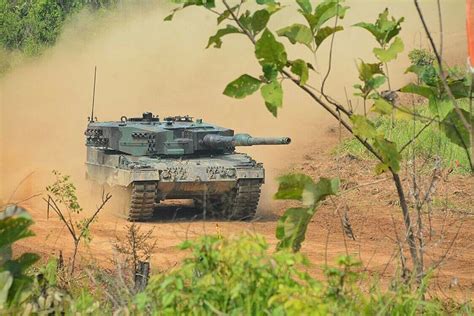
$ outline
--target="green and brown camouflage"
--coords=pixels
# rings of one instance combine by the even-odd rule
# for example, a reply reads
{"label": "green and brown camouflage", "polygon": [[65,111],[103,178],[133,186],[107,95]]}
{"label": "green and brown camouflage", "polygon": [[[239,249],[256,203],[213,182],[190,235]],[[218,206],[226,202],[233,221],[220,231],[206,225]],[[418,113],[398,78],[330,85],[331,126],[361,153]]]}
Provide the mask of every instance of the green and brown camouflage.
{"label": "green and brown camouflage", "polygon": [[257,208],[261,186],[264,182],[265,172],[262,164],[258,163],[246,154],[234,152],[236,146],[289,144],[291,140],[287,137],[254,138],[247,134],[234,134],[232,129],[224,128],[185,116],[168,117],[162,120],[146,111],[140,118],[130,118],[122,117],[120,121],[105,122],[90,121],[85,132],[87,151],[87,177],[99,184],[125,188],[125,196],[129,197],[124,211],[129,220],[136,221],[148,220],[152,217],[154,208],[160,201],[168,199],[193,199],[198,205],[233,219],[250,218],[254,216]]}

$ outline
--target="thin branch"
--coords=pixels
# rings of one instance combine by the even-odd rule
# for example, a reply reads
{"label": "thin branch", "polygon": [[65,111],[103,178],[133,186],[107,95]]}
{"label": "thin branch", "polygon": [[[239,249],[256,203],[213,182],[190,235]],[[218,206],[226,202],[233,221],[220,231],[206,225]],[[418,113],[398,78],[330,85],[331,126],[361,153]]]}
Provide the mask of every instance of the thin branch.
{"label": "thin branch", "polygon": [[423,131],[427,128],[434,122],[434,117],[433,119],[423,126],[423,128],[412,138],[405,144],[402,147],[399,152],[400,154],[413,142],[420,136]]}
{"label": "thin branch", "polygon": [[79,240],[82,238],[89,226],[106,204],[111,198],[112,196],[111,194],[107,194],[105,197],[105,199],[103,199],[101,204],[97,209],[95,213],[91,216],[83,227],[79,236],[78,239]]}

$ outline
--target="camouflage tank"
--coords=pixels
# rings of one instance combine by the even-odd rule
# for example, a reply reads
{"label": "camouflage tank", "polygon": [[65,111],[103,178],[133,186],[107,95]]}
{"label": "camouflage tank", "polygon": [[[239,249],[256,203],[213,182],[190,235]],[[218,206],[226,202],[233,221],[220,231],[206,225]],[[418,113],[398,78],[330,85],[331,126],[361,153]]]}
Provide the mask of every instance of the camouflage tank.
{"label": "camouflage tank", "polygon": [[124,188],[127,201],[124,214],[130,221],[148,221],[152,216],[156,205],[161,201],[169,199],[193,199],[196,205],[207,211],[217,213],[229,219],[246,219],[254,217],[259,201],[261,186],[264,182],[265,171],[262,164],[257,162],[246,154],[235,152],[235,146],[271,145],[288,144],[292,141],[288,137],[270,138],[251,137],[247,134],[234,134],[233,130],[206,123],[200,119],[194,120],[189,116],[168,117],[163,120],[147,111],[142,117],[134,118],[122,117],[120,121],[106,122],[90,121],[85,132],[87,151],[87,177],[98,184]]}

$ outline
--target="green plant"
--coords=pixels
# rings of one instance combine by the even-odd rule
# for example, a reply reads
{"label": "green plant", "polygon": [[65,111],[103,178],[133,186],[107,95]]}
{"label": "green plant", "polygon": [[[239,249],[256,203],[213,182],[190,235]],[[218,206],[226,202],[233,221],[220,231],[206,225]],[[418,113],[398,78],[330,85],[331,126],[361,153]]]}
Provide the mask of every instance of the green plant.
{"label": "green plant", "polygon": [[336,195],[339,189],[339,179],[333,179],[321,178],[317,184],[309,176],[302,174],[290,174],[279,177],[279,189],[275,195],[275,199],[290,200],[297,200],[303,202],[303,207],[293,208],[288,208],[278,221],[276,231],[276,236],[279,241],[276,248],[279,250],[287,248],[297,252],[301,247],[301,245],[305,238],[307,227],[314,215],[321,201],[330,195]]}
{"label": "green plant", "polygon": [[0,312],[6,308],[21,304],[27,300],[31,294],[30,288],[34,278],[27,274],[28,270],[39,258],[38,254],[30,253],[24,253],[17,258],[13,258],[12,253],[12,246],[16,241],[35,235],[29,228],[33,223],[32,219],[24,209],[15,205],[10,205],[0,212]]}
{"label": "green plant", "polygon": [[[73,241],[74,247],[72,258],[70,274],[74,274],[77,252],[81,241],[90,242],[91,238],[89,227],[94,221],[99,213],[110,199],[112,196],[108,193],[103,192],[101,204],[97,208],[90,217],[84,218],[80,220],[72,220],[75,216],[80,214],[83,210],[79,204],[74,184],[70,181],[70,177],[66,175],[64,176],[58,171],[54,170],[52,173],[56,178],[55,182],[51,185],[46,187],[46,191],[49,193],[47,199],[43,199],[47,202],[47,213],[49,218],[50,209],[55,213],[67,229]],[[66,211],[62,211],[64,207]]]}

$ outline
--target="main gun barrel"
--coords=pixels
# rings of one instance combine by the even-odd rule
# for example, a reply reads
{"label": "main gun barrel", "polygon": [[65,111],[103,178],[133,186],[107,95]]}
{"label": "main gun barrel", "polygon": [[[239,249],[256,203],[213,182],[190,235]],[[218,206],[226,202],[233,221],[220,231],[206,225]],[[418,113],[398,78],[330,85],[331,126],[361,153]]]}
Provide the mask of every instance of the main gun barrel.
{"label": "main gun barrel", "polygon": [[291,143],[291,139],[288,137],[253,137],[248,134],[237,134],[233,136],[224,136],[212,134],[208,134],[203,139],[203,143],[207,146],[213,148],[233,147],[238,146],[268,145],[286,145]]}

